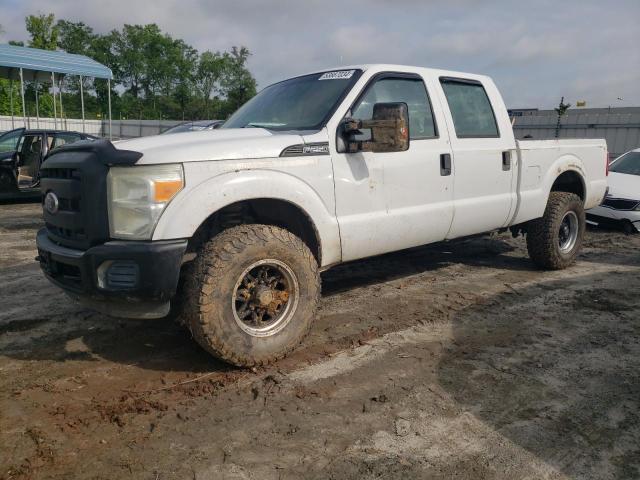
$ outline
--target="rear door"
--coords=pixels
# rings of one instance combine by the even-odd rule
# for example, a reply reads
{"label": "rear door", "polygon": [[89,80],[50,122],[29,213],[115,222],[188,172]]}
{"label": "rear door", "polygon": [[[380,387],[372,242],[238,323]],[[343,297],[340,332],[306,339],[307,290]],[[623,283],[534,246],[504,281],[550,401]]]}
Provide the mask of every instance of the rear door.
{"label": "rear door", "polygon": [[[500,124],[484,84],[479,80],[463,78],[440,77],[439,81],[442,88],[443,100],[449,123],[453,126],[450,129],[453,157],[454,216],[448,238],[454,238],[496,229],[507,225],[516,202],[514,184],[515,142],[509,125]],[[492,94],[499,95],[493,84],[485,86],[491,89]],[[504,109],[502,104],[495,107]]]}

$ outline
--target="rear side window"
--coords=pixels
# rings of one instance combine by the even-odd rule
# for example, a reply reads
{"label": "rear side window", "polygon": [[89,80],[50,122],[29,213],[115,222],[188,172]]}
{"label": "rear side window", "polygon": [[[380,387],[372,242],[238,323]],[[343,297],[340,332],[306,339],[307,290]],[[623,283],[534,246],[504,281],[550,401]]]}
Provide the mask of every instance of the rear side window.
{"label": "rear side window", "polygon": [[440,79],[453,119],[456,134],[458,138],[473,138],[500,137],[495,117],[490,101],[482,84],[476,81],[443,78]]}
{"label": "rear side window", "polygon": [[56,134],[53,144],[51,148],[56,148],[65,144],[73,143],[80,140],[81,138],[79,135],[63,133],[58,133],[60,134]]}

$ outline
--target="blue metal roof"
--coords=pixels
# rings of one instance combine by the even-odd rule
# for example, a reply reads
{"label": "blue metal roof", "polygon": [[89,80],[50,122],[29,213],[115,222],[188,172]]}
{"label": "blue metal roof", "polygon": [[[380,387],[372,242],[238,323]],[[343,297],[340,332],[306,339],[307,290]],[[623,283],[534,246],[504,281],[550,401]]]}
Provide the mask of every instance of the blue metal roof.
{"label": "blue metal roof", "polygon": [[44,79],[50,78],[51,72],[61,75],[80,75],[88,77],[107,79],[112,79],[113,75],[110,69],[86,56],[57,51],[51,51],[4,44],[0,44],[0,77],[19,79],[19,69],[22,68],[25,80]]}

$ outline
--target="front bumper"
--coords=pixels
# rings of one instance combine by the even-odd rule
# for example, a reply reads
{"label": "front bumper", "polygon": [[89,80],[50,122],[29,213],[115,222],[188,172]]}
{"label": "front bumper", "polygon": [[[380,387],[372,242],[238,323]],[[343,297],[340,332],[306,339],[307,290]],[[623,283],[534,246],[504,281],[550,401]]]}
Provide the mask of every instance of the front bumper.
{"label": "front bumper", "polygon": [[134,318],[156,318],[164,316],[168,313],[170,300],[176,292],[182,262],[188,240],[153,241],[148,242],[120,241],[109,241],[82,251],[60,246],[48,237],[46,227],[38,232],[36,240],[40,265],[47,278],[75,299],[91,308],[114,316]]}
{"label": "front bumper", "polygon": [[632,210],[620,210],[602,206],[599,206],[586,211],[587,219],[598,224],[609,225],[615,227],[627,222],[636,228],[635,229],[640,233],[640,211]]}

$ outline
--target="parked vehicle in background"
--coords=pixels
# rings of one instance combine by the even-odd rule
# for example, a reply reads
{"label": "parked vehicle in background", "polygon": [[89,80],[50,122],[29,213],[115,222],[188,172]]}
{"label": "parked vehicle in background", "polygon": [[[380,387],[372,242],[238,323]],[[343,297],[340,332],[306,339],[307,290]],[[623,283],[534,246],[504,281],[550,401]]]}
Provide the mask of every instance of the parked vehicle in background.
{"label": "parked vehicle in background", "polygon": [[10,194],[25,191],[37,192],[40,178],[39,174],[42,161],[49,152],[56,148],[66,144],[74,143],[80,140],[94,140],[98,137],[77,132],[41,129],[31,129],[19,128],[5,133],[0,136],[0,194]]}
{"label": "parked vehicle in background", "polygon": [[[320,294],[320,271],[340,263],[435,242],[502,229],[525,235],[530,258],[542,269],[564,269],[574,261],[580,249],[585,228],[585,210],[600,204],[605,194],[608,155],[605,140],[516,140],[503,100],[492,79],[482,75],[395,65],[365,65],[318,72],[285,80],[265,88],[232,115],[218,131],[141,138],[112,144],[107,141],[66,146],[50,154],[42,170],[44,228],[37,233],[38,259],[47,278],[87,306],[115,316],[151,318],[166,316],[172,307],[198,343],[210,353],[239,366],[262,365],[283,357],[298,345],[311,326]],[[60,204],[70,206],[58,213]]]}
{"label": "parked vehicle in background", "polygon": [[204,120],[200,121],[195,121],[182,123],[170,128],[162,133],[162,135],[167,134],[179,133],[195,131],[208,130],[216,129],[220,127],[224,122],[223,120]]}
{"label": "parked vehicle in background", "polygon": [[640,148],[623,154],[609,165],[608,188],[607,194],[601,205],[587,211],[587,218],[590,223],[620,227],[629,233],[640,232]]}

